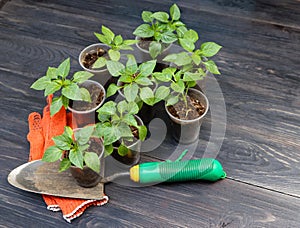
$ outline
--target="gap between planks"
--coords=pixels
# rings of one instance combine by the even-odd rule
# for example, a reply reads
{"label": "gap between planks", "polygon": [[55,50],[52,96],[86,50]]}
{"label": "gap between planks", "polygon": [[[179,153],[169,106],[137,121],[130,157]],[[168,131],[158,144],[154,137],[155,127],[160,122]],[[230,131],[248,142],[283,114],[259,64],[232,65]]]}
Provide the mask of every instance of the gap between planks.
{"label": "gap between planks", "polygon": [[262,186],[255,184],[254,184],[244,181],[231,177],[226,176],[228,177],[225,178],[236,182],[239,183],[255,187],[276,193],[282,194],[283,195],[292,197],[300,199],[300,196],[299,195],[295,195],[290,193],[288,193],[274,189]]}

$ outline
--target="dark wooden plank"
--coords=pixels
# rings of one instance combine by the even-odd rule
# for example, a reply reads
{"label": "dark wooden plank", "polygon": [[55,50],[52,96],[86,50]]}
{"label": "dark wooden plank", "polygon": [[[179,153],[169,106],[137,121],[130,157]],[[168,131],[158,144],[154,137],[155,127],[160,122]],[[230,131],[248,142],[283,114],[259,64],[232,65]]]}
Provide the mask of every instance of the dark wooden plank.
{"label": "dark wooden plank", "polygon": [[[195,15],[196,9],[190,8],[187,2],[188,7],[184,6],[183,16],[188,24],[195,26],[199,32],[202,26],[209,31],[203,31],[203,34],[217,41],[221,40],[224,47],[216,61],[219,62],[223,75],[218,80],[223,91],[227,108],[227,133],[219,158],[232,178],[257,184],[294,194],[299,195],[299,187],[285,186],[280,185],[287,172],[289,183],[294,183],[299,169],[296,165],[299,160],[298,116],[297,112],[299,92],[298,74],[299,68],[297,53],[292,51],[299,49],[299,30],[292,28],[288,33],[271,24],[250,21],[245,18],[240,19],[240,23],[232,24],[232,15],[214,15],[209,11],[198,15],[200,23],[193,22],[193,18],[185,15]],[[106,5],[96,11],[93,2],[88,2],[84,7],[84,16],[89,15],[86,21],[71,14],[78,10],[78,5],[69,6],[67,2],[61,2],[62,6],[42,2],[34,3],[41,8],[31,5],[20,7],[22,2],[16,1],[6,7],[6,11],[10,13],[8,17],[3,18],[3,23],[10,23],[4,30],[3,37],[4,46],[2,52],[9,50],[19,56],[18,61],[7,62],[6,55],[0,62],[3,68],[25,73],[30,69],[34,75],[32,81],[38,76],[36,72],[44,72],[49,63],[44,61],[44,57],[57,64],[67,54],[71,54],[76,66],[76,58],[79,53],[82,36],[75,33],[73,28],[81,21],[80,25],[83,30],[91,23],[95,29],[98,25],[98,17],[105,21],[110,14],[113,25],[117,29],[123,25],[115,22],[127,18],[130,22],[137,23],[135,12],[140,11],[145,7],[150,7],[151,11],[155,6],[148,2],[133,9],[133,13],[127,16],[123,10],[118,16],[117,9],[107,12],[112,6]],[[197,149],[196,157],[201,157],[208,140],[211,119],[207,117],[207,123],[203,125],[200,144]],[[171,148],[174,143],[171,138],[167,138],[164,144],[158,149],[156,154],[148,155],[163,158],[169,157],[170,153],[164,154],[165,151],[173,152]],[[30,11],[43,20],[34,20],[25,13]],[[26,36],[26,39],[12,36],[12,32],[17,31]],[[53,12],[56,19],[52,22],[47,22],[46,18],[51,16]],[[214,91],[207,90],[211,100],[214,96]],[[47,27],[47,33],[37,33],[42,29]],[[284,155],[277,156],[280,152],[284,144]],[[29,66],[34,62],[37,67],[33,69]],[[39,93],[30,91],[31,97]],[[217,156],[218,151],[212,151],[211,154]],[[133,25],[129,23],[125,23],[128,28]],[[58,22],[63,23],[62,26],[56,26]],[[280,56],[280,58],[272,58],[272,56]],[[272,135],[272,139],[264,140]],[[244,121],[245,115],[249,121]],[[241,156],[239,151],[245,151]],[[266,45],[273,48],[266,49]],[[165,9],[167,4],[162,4]],[[20,18],[23,24],[19,24]],[[73,43],[71,48],[69,42]],[[258,174],[255,169],[260,170]],[[292,105],[287,106],[286,102]],[[22,50],[19,55],[18,50]],[[245,161],[245,156],[249,159]],[[300,183],[296,181],[296,186]]]}
{"label": "dark wooden plank", "polygon": [[[71,225],[89,227],[107,226],[138,227],[224,227],[297,227],[300,222],[298,215],[300,202],[298,198],[291,197],[228,180],[224,180],[213,184],[207,183],[195,182],[175,184],[165,184],[144,188],[130,188],[113,184],[106,185],[106,191],[110,197],[109,203],[102,207],[90,207],[80,218],[73,221]],[[7,215],[1,217],[0,224],[9,227],[21,227],[25,224],[31,227],[66,227],[68,224],[61,219],[61,212],[56,213],[47,211],[43,202],[39,195],[28,193],[22,191],[8,186],[5,190],[0,191],[1,199],[0,210],[2,215]],[[18,219],[12,219],[18,217]]]}
{"label": "dark wooden plank", "polygon": [[0,0],[0,11],[2,7],[9,1],[11,0]]}
{"label": "dark wooden plank", "polygon": [[[89,208],[82,217],[74,221],[74,225],[86,227],[106,226],[147,227],[276,227],[298,227],[300,223],[298,218],[300,189],[299,172],[300,129],[299,120],[300,115],[299,50],[300,39],[298,1],[285,1],[281,3],[270,1],[176,1],[182,8],[182,14],[184,21],[201,34],[201,41],[213,40],[220,43],[224,46],[219,56],[215,58],[222,72],[222,76],[217,78],[226,102],[227,131],[221,150],[217,151],[218,143],[222,142],[222,132],[214,136],[217,141],[215,151],[207,151],[205,155],[215,156],[221,161],[231,180],[226,180],[213,184],[191,182],[156,186],[145,188],[130,188],[113,184],[107,185],[106,192],[111,198],[110,203],[102,208]],[[155,4],[153,0],[145,1],[77,1],[50,0],[30,1],[13,0],[7,3],[0,11],[0,74],[1,134],[0,143],[1,147],[0,160],[1,167],[0,210],[0,227],[63,227],[69,225],[61,219],[61,214],[47,211],[40,196],[21,191],[8,185],[6,178],[11,169],[27,161],[29,146],[26,139],[27,129],[27,116],[32,110],[41,112],[45,102],[42,93],[28,89],[30,84],[43,73],[49,65],[56,65],[69,55],[72,60],[73,70],[78,69],[77,57],[81,48],[96,41],[93,32],[99,30],[101,23],[110,26],[117,32],[129,37],[135,26],[141,22],[140,14],[143,9],[153,10],[167,10],[172,3],[168,0]],[[168,135],[163,144],[153,153],[147,154],[147,159],[158,158],[163,159],[179,154],[185,147],[179,147],[174,151],[175,141]],[[212,118],[210,114],[202,127],[199,145],[191,151],[194,157],[202,157],[211,135]],[[215,87],[211,86],[212,81],[208,81],[208,94],[211,101],[221,99],[215,96]],[[167,117],[161,112],[162,118]]]}

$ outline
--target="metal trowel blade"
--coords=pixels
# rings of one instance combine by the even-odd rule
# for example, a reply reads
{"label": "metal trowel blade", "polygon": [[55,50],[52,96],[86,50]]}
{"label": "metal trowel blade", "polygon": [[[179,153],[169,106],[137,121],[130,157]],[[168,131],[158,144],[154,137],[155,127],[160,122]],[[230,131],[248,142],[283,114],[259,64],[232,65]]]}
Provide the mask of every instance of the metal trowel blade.
{"label": "metal trowel blade", "polygon": [[58,172],[59,168],[59,162],[50,163],[39,160],[36,160],[31,162],[26,163],[12,170],[8,176],[8,182],[15,187],[26,191],[36,193],[55,196],[64,197],[86,199],[102,199],[104,195],[104,188],[103,183],[99,183],[97,186],[90,188],[85,188],[78,185],[68,170],[63,172]]}

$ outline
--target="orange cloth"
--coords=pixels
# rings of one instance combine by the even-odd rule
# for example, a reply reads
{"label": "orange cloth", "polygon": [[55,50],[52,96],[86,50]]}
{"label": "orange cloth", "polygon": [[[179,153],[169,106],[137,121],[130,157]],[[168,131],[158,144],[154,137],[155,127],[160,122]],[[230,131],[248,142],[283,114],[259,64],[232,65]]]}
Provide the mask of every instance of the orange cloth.
{"label": "orange cloth", "polygon": [[[29,132],[27,138],[30,143],[30,148],[29,161],[41,159],[45,150],[50,146],[54,145],[52,137],[62,134],[64,130],[64,128],[67,124],[70,126],[72,122],[72,114],[70,113],[67,114],[64,107],[57,113],[54,116],[50,117],[50,105],[52,101],[52,95],[50,95],[47,100],[48,104],[43,111],[43,119],[40,114],[36,112],[30,113],[28,118],[29,128]],[[100,206],[108,202],[108,197],[104,196],[102,200],[93,200],[73,199],[69,198],[57,197],[47,195],[43,195],[43,199],[47,205],[47,209],[54,211],[62,211],[63,217],[66,221],[70,222],[75,218],[79,216],[90,206]]]}

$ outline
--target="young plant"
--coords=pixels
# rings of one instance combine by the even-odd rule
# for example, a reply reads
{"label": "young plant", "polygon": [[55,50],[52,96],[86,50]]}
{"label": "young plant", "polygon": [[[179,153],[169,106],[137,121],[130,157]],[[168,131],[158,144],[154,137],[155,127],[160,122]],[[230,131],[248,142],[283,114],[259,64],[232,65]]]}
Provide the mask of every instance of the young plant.
{"label": "young plant", "polygon": [[59,172],[64,171],[68,169],[72,165],[82,169],[84,165],[90,168],[94,171],[98,173],[100,172],[100,164],[99,155],[93,151],[89,151],[90,144],[89,143],[95,129],[95,125],[91,126],[87,126],[76,131],[73,131],[70,127],[66,126],[64,130],[63,134],[52,138],[55,143],[55,145],[48,148],[47,149],[44,154],[42,160],[46,162],[54,162],[60,159],[64,156],[60,163],[60,167]]}
{"label": "young plant", "polygon": [[211,60],[206,59],[213,56],[217,54],[221,48],[221,46],[213,42],[206,42],[201,45],[200,49],[190,52],[192,53],[183,52],[172,54],[165,57],[164,60],[176,66],[163,69],[163,71],[154,73],[153,76],[157,81],[166,82],[171,82],[170,87],[173,92],[169,94],[166,100],[166,105],[168,106],[176,104],[178,101],[182,100],[187,108],[187,96],[189,88],[196,86],[197,82],[203,79],[206,75],[207,71],[216,74],[220,74],[216,64]]}
{"label": "young plant", "polygon": [[141,100],[149,105],[153,105],[161,100],[165,99],[164,93],[167,88],[163,86],[159,88],[154,92],[150,87],[155,83],[152,77],[153,71],[156,65],[156,60],[151,60],[138,65],[133,55],[127,55],[128,60],[125,67],[121,62],[111,61],[107,61],[107,68],[111,75],[115,77],[119,77],[120,84],[118,85],[111,83],[107,90],[107,97],[114,95],[118,90],[123,90],[125,98],[128,102],[137,102]]}
{"label": "young plant", "polygon": [[59,91],[61,92],[55,97],[54,97],[50,107],[50,112],[51,116],[58,112],[63,106],[67,108],[69,104],[69,100],[77,100],[90,102],[91,100],[89,92],[87,89],[78,87],[80,83],[82,83],[93,76],[93,74],[85,71],[79,71],[74,73],[72,79],[66,79],[70,71],[70,58],[65,59],[57,68],[53,67],[49,67],[46,73],[46,75],[40,78],[32,84],[30,88],[37,90],[44,90],[44,96],[49,96],[47,95],[53,94]]}
{"label": "young plant", "polygon": [[198,73],[183,72],[182,70],[178,70],[177,68],[173,67],[169,67],[164,69],[163,68],[162,72],[157,72],[153,74],[153,77],[157,79],[157,81],[164,82],[169,82],[171,90],[166,90],[165,97],[166,95],[166,105],[168,106],[176,104],[179,100],[185,101],[184,102],[187,108],[187,103],[186,96],[189,88],[193,86],[197,80],[201,80],[201,75]]}
{"label": "young plant", "polygon": [[[182,43],[185,47],[189,47],[193,45],[198,39],[193,42],[193,40],[190,40],[190,36],[194,36],[194,33],[186,28],[184,23],[179,20],[181,15],[179,7],[174,3],[170,8],[170,14],[161,11],[153,13],[149,11],[142,11],[142,19],[145,23],[138,26],[133,33],[135,35],[141,38],[153,40],[152,41],[149,46],[149,52],[152,58],[156,58],[163,50],[163,44],[170,44],[176,42],[179,38],[180,44]],[[185,35],[183,34],[188,33]]]}
{"label": "young plant", "polygon": [[[132,50],[134,49],[130,46],[138,42],[136,40],[132,40],[128,39],[129,40],[123,40],[123,37],[120,35],[115,35],[110,28],[103,26],[102,24],[102,26],[101,30],[102,34],[98,33],[94,33],[98,40],[111,48],[108,51],[108,55],[110,60],[115,61],[119,61],[121,55],[120,50]],[[103,57],[99,57],[93,65],[93,68],[100,68],[104,66],[105,66],[107,60]]]}
{"label": "young plant", "polygon": [[208,58],[212,57],[217,54],[222,47],[214,42],[206,42],[201,45],[199,49],[194,50],[195,47],[189,50],[189,54],[188,52],[183,52],[171,54],[167,56],[162,60],[168,62],[169,62],[181,67],[184,72],[190,71],[191,72],[197,72],[201,74],[203,76],[205,76],[207,71],[213,74],[220,74],[220,73],[217,66],[213,60],[209,60]]}
{"label": "young plant", "polygon": [[[112,101],[107,102],[101,107],[97,110],[98,114],[99,123],[96,124],[96,132],[95,134],[99,137],[103,137],[103,142],[105,147],[106,155],[112,154],[114,147],[118,147],[118,153],[122,156],[127,155],[130,151],[125,142],[131,141],[135,138],[133,134],[133,130],[137,130],[139,140],[143,141],[147,134],[147,128],[143,125],[139,125],[134,115],[138,113],[139,109],[135,102],[128,102],[124,100],[116,103]],[[119,145],[114,144],[118,141]]]}

